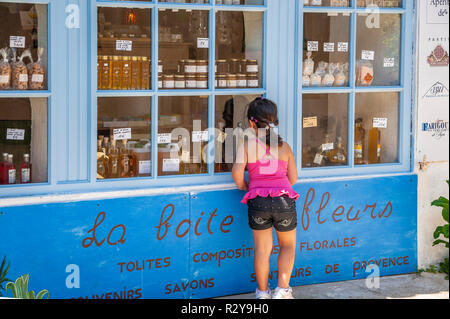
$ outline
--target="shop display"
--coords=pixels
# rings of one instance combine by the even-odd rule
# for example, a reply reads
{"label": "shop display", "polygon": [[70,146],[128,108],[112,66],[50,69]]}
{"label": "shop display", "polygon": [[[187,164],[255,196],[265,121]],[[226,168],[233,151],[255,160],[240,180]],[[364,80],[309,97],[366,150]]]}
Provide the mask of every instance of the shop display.
{"label": "shop display", "polygon": [[316,69],[314,70],[315,63],[312,57],[312,52],[307,51],[307,57],[303,63],[303,69],[302,86],[307,87],[311,86],[314,87],[321,86],[325,87],[338,86],[346,86],[348,82],[348,75],[345,71],[348,67],[348,62],[344,63],[329,63],[324,61],[320,61],[317,65]]}
{"label": "shop display", "polygon": [[370,61],[359,60],[356,65],[356,85],[359,86],[370,86],[372,83],[374,79],[374,70],[373,65]]}
{"label": "shop display", "polygon": [[373,127],[369,132],[369,139],[368,156],[369,164],[376,164],[381,162],[381,133],[379,129],[375,127]]}
{"label": "shop display", "polygon": [[11,66],[8,57],[7,47],[2,49],[0,49],[0,54],[2,58],[2,60],[0,63],[0,90],[10,89],[11,85]]}
{"label": "shop display", "polygon": [[0,162],[0,184],[10,184],[27,184],[32,182],[31,177],[31,171],[30,154],[23,154],[23,160],[18,167],[18,170],[14,162],[14,154],[2,153],[2,159]]}
{"label": "shop display", "polygon": [[357,0],[357,6],[360,7],[374,6],[381,7],[388,7],[386,8],[393,7],[400,7],[401,5],[401,0]]}
{"label": "shop display", "polygon": [[351,0],[304,0],[304,6],[321,6],[340,7],[348,7],[349,5],[349,1]]}
{"label": "shop display", "polygon": [[45,70],[41,60],[44,53],[44,48],[38,48],[37,53],[38,58],[36,62],[34,62],[29,65],[28,64],[29,72],[29,88],[32,90],[41,90],[45,89],[45,85],[44,81],[45,77]]}
{"label": "shop display", "polygon": [[363,127],[363,120],[362,118],[358,118],[355,122],[354,144],[354,163],[357,165],[361,165],[366,164],[365,161],[365,131]]}

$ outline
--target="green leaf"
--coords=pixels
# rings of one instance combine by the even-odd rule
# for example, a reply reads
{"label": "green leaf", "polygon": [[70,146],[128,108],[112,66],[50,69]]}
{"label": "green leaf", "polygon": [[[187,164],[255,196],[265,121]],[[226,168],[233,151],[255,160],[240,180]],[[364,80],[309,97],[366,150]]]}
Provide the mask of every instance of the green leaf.
{"label": "green leaf", "polygon": [[435,246],[439,244],[445,244],[447,248],[449,244],[449,243],[443,240],[439,239],[433,242],[433,246]]}
{"label": "green leaf", "polygon": [[438,226],[435,230],[434,235],[433,233],[434,239],[440,238],[439,237],[443,232],[443,226]]}
{"label": "green leaf", "polygon": [[28,298],[26,299],[36,299],[35,296],[35,294],[33,290],[31,290],[28,294]]}
{"label": "green leaf", "polygon": [[447,208],[443,208],[442,212],[442,216],[444,220],[448,223],[449,221],[449,211],[448,206]]}
{"label": "green leaf", "polygon": [[447,224],[443,226],[443,228],[442,232],[444,236],[444,237],[448,239],[449,237],[449,224]]}
{"label": "green leaf", "polygon": [[43,297],[46,293],[47,295],[47,299],[49,299],[49,292],[47,290],[44,290],[40,291],[36,297],[36,299],[43,299]]}

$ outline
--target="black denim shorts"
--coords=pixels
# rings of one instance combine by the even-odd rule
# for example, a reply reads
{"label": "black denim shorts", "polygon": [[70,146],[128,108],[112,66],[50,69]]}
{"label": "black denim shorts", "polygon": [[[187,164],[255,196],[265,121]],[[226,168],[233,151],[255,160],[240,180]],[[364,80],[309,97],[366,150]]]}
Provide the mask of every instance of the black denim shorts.
{"label": "black denim shorts", "polygon": [[265,230],[274,227],[277,231],[286,232],[294,230],[297,226],[297,218],[296,203],[294,199],[292,199],[285,195],[280,197],[258,197],[248,200],[248,211],[249,225],[252,230]]}

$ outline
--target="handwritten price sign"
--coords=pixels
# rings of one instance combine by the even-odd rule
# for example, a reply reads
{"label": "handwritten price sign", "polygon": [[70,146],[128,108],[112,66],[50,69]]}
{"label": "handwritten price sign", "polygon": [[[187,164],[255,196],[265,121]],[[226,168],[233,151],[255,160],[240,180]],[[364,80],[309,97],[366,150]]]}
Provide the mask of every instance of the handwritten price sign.
{"label": "handwritten price sign", "polygon": [[25,134],[25,130],[23,129],[16,129],[8,128],[7,131],[6,139],[9,140],[24,140]]}

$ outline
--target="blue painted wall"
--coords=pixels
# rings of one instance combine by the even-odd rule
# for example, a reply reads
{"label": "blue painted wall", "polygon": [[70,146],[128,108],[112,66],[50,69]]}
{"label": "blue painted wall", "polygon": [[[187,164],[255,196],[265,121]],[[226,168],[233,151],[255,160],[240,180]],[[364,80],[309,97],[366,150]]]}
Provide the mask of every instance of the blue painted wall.
{"label": "blue painted wall", "polygon": [[[253,241],[247,222],[247,207],[239,203],[244,193],[236,190],[185,193],[156,196],[0,208],[0,256],[5,255],[11,263],[9,278],[15,278],[26,273],[30,274],[30,287],[35,290],[48,289],[52,298],[202,298],[249,292],[253,291],[256,285],[253,269]],[[294,187],[302,195],[298,201],[298,236],[297,254],[291,286],[365,278],[369,275],[364,266],[369,263],[378,263],[381,276],[413,272],[416,270],[417,250],[416,244],[417,228],[417,175],[398,176],[330,182],[301,183]],[[275,243],[272,259],[271,286],[276,287],[276,259],[279,251]],[[74,274],[74,269],[79,270],[80,288],[70,288]]]}

